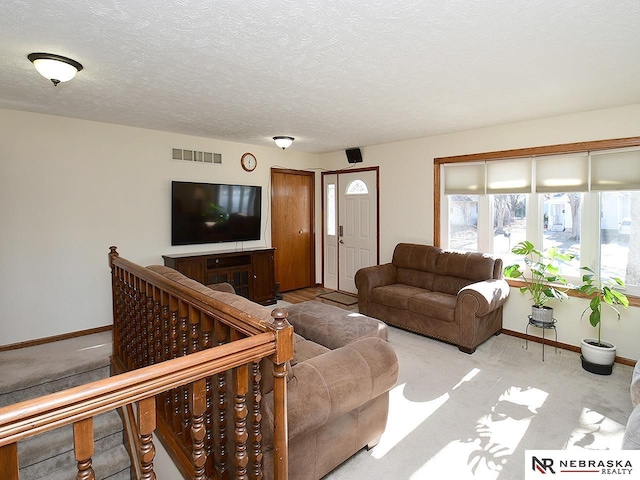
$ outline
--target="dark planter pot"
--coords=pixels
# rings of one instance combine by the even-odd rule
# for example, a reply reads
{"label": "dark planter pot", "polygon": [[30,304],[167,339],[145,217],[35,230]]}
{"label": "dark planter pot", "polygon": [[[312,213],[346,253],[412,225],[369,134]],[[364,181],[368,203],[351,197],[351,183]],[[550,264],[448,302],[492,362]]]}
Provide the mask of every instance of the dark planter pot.
{"label": "dark planter pot", "polygon": [[601,375],[611,375],[613,368],[613,364],[609,365],[601,365],[589,362],[581,355],[581,360],[583,369],[591,373]]}

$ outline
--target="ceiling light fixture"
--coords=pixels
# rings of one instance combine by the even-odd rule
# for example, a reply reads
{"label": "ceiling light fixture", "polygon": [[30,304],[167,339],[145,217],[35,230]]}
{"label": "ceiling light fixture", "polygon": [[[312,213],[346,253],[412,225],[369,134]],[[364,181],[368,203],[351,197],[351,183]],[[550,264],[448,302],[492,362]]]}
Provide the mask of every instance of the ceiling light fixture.
{"label": "ceiling light fixture", "polygon": [[56,86],[61,82],[65,82],[74,78],[77,72],[82,70],[83,66],[76,61],[66,57],[54,54],[44,53],[30,53],[28,58],[34,65],[37,71],[44,77],[50,80]]}
{"label": "ceiling light fixture", "polygon": [[278,147],[282,148],[283,150],[289,147],[293,143],[294,139],[293,137],[287,136],[274,136],[273,139]]}

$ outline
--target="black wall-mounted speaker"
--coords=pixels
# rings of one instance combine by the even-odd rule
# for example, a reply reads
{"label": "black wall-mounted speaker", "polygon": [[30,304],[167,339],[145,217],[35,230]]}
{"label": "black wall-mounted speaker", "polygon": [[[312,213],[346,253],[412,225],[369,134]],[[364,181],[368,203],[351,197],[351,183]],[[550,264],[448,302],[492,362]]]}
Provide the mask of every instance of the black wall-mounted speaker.
{"label": "black wall-mounted speaker", "polygon": [[360,149],[358,148],[351,148],[353,149],[349,149],[345,150],[348,162],[349,163],[358,163],[362,162],[362,154]]}

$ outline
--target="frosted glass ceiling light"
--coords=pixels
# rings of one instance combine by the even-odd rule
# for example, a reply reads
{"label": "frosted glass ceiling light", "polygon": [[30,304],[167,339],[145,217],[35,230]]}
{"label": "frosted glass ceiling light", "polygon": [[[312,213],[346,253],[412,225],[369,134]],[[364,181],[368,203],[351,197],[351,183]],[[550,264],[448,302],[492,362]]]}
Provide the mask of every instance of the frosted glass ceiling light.
{"label": "frosted glass ceiling light", "polygon": [[30,53],[28,58],[34,65],[37,71],[44,77],[50,80],[56,87],[58,83],[68,81],[74,78],[77,72],[82,70],[83,66],[76,61],[59,55],[44,53]]}
{"label": "frosted glass ceiling light", "polygon": [[283,150],[289,147],[293,143],[294,139],[293,137],[287,136],[274,136],[273,139],[278,147],[282,148]]}

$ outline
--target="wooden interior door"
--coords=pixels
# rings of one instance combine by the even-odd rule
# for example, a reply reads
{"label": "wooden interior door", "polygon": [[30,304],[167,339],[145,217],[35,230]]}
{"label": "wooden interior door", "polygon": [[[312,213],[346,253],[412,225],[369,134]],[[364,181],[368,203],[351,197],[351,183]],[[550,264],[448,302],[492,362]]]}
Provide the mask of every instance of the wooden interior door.
{"label": "wooden interior door", "polygon": [[315,282],[315,255],[314,206],[315,174],[311,172],[294,170],[271,169],[271,226],[272,246],[276,249],[274,262],[275,276],[276,282],[280,284],[280,292],[313,286]]}

